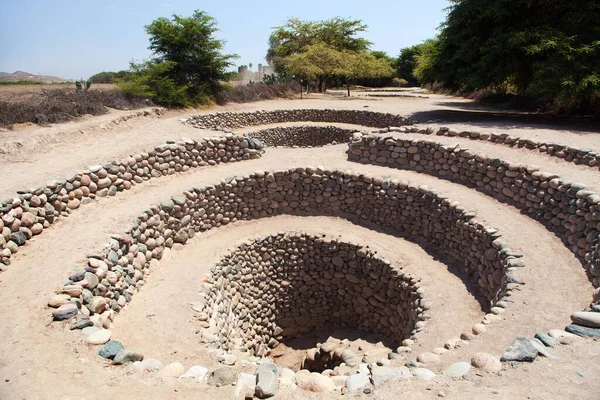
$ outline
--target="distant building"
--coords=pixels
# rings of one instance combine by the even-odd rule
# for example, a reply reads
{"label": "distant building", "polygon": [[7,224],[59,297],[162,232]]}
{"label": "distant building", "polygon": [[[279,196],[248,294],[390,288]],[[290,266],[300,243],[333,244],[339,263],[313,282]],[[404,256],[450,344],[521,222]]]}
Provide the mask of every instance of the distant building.
{"label": "distant building", "polygon": [[259,63],[257,67],[257,71],[255,72],[251,70],[252,66],[252,62],[248,65],[242,65],[238,67],[238,72],[240,76],[240,80],[242,84],[248,84],[250,81],[258,83],[258,82],[262,82],[264,76],[266,75],[275,74],[274,69],[268,65],[264,66]]}

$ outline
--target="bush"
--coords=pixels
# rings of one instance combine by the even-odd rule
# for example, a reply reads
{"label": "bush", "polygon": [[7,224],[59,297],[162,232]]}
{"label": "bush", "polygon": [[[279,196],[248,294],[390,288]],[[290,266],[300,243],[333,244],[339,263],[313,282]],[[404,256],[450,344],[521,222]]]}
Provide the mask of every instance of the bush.
{"label": "bush", "polygon": [[42,89],[42,93],[32,93],[27,98],[16,101],[0,101],[0,126],[8,126],[13,124],[30,122],[40,124],[55,123],[69,121],[86,114],[99,115],[106,113],[109,108],[124,110],[144,107],[152,104],[144,97],[129,95],[119,90],[91,90],[86,93],[78,92],[74,89],[62,88],[58,89]]}
{"label": "bush", "polygon": [[254,83],[243,86],[240,86],[226,90],[217,95],[217,103],[221,105],[232,102],[235,103],[241,103],[272,99],[277,98],[293,98],[296,94],[300,92],[300,85],[296,82],[285,83],[268,85],[261,83],[256,84]]}
{"label": "bush", "polygon": [[394,86],[401,87],[407,87],[409,84],[410,83],[406,80],[402,78],[397,78],[397,77],[393,79]]}

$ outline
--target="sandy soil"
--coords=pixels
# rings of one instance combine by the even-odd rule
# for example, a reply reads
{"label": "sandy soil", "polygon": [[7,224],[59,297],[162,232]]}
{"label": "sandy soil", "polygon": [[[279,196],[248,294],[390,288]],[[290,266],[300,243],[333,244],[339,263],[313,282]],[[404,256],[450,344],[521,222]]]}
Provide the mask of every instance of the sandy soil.
{"label": "sandy soil", "polygon": [[[16,254],[9,270],[0,276],[0,381],[0,399],[97,399],[116,396],[126,399],[151,398],[231,398],[232,388],[212,388],[183,382],[163,381],[152,375],[131,375],[127,369],[108,366],[95,353],[98,349],[86,346],[77,332],[70,332],[65,325],[50,323],[46,302],[70,270],[84,261],[86,253],[101,246],[111,233],[125,231],[133,218],[148,206],[195,185],[211,184],[227,176],[240,175],[259,169],[280,169],[308,165],[357,170],[428,185],[477,212],[478,219],[498,228],[512,248],[522,251],[526,265],[519,275],[526,283],[500,321],[489,327],[488,332],[467,346],[444,355],[436,373],[455,360],[467,360],[478,350],[499,355],[518,334],[530,337],[536,332],[566,326],[571,311],[580,310],[590,301],[592,288],[581,265],[557,237],[515,209],[471,189],[422,174],[348,162],[344,153],[346,144],[313,149],[267,149],[262,159],[201,169],[150,181],[121,194],[90,203],[31,241]],[[423,280],[427,296],[433,299],[433,318],[420,334],[414,353],[438,347],[480,321],[482,312],[478,302],[461,281],[443,264],[414,243],[398,237],[392,232],[380,232],[353,224],[343,218],[282,216],[275,218],[239,223],[202,234],[180,251],[173,251],[127,308],[116,319],[113,328],[115,338],[148,356],[166,362],[178,361],[189,367],[195,363],[217,366],[198,342],[191,303],[197,298],[199,279],[214,262],[247,238],[285,230],[335,234],[348,241],[369,246]],[[0,148],[9,150],[0,157],[0,196],[5,197],[24,187],[37,186],[68,171],[127,155],[180,136],[199,137],[215,134],[183,126],[177,121],[186,114],[175,111],[162,118],[149,117],[130,120],[116,126],[109,123],[119,113],[46,128],[29,128],[14,132],[0,132]],[[364,398],[395,399],[399,391],[410,398],[528,398],[532,399],[567,398],[596,399],[600,386],[598,378],[600,349],[597,341],[583,340],[552,350],[561,359],[554,361],[543,359],[515,369],[508,367],[500,377],[471,373],[466,380],[453,381],[441,378],[427,384],[414,381],[383,388]],[[313,99],[305,101],[273,101],[227,107],[240,110],[305,107],[360,108],[409,114],[445,107],[441,99],[405,100],[399,98],[382,101]],[[576,174],[582,182],[598,187],[597,174],[582,175],[574,166],[541,155],[531,156],[532,162],[557,172]],[[518,128],[519,135],[544,133],[559,142],[583,140],[579,132],[525,127]],[[519,150],[484,143],[484,151],[521,160],[525,155]],[[323,398],[332,396],[282,390],[277,398]],[[589,146],[600,144],[600,136],[588,132]],[[23,142],[20,149],[9,145],[15,141]]]}

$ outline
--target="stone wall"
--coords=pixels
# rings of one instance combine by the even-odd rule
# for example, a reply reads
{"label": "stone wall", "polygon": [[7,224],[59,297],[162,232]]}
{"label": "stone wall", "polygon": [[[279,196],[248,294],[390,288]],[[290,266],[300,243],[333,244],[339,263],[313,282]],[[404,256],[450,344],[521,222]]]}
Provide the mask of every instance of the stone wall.
{"label": "stone wall", "polygon": [[[459,205],[429,189],[391,180],[320,168],[307,167],[272,172],[259,170],[247,177],[231,178],[214,186],[193,189],[149,209],[140,215],[126,235],[113,235],[108,245],[98,252],[90,255],[86,265],[75,271],[49,304],[57,308],[62,301],[65,306],[53,311],[54,319],[67,319],[80,312],[85,315],[96,314],[103,326],[109,325],[113,314],[121,309],[145,282],[145,277],[153,266],[157,267],[165,249],[177,243],[184,244],[197,232],[205,231],[240,220],[247,220],[285,213],[301,214],[337,215],[393,229],[412,238],[424,241],[443,258],[463,266],[480,288],[478,295],[493,305],[513,287],[510,277],[515,268],[523,266],[518,254],[510,251],[495,230],[474,220],[474,213],[467,212]],[[66,303],[81,304],[79,311]],[[268,328],[257,331],[258,335],[268,333]]]}
{"label": "stone wall", "polygon": [[551,142],[545,142],[511,135],[504,133],[492,133],[472,131],[459,131],[451,129],[447,127],[441,127],[437,131],[432,128],[402,127],[393,127],[379,131],[379,133],[395,132],[406,133],[419,133],[429,135],[434,134],[440,136],[469,138],[467,139],[486,141],[511,147],[524,148],[530,150],[536,150],[554,157],[557,157],[576,164],[592,167],[596,167],[600,166],[600,153],[589,149],[583,149]]}
{"label": "stone wall", "polygon": [[242,245],[212,268],[211,288],[205,311],[210,314],[212,325],[226,332],[219,336],[220,347],[226,351],[236,349],[236,339],[241,339],[242,346],[256,354],[265,355],[281,341],[322,328],[352,328],[363,332],[379,334],[395,343],[395,347],[414,333],[424,302],[414,285],[417,281],[363,247],[335,240],[303,234],[276,234]]}
{"label": "stone wall", "polygon": [[290,110],[261,111],[249,112],[228,112],[198,115],[189,117],[185,122],[197,128],[219,130],[240,128],[244,127],[280,123],[308,121],[315,122],[322,122],[343,123],[380,128],[392,126],[397,127],[411,123],[409,119],[395,114],[358,110],[312,109],[294,109]]}
{"label": "stone wall", "polygon": [[453,145],[445,145],[435,142],[423,140],[416,141],[390,137],[366,136],[349,144],[349,160],[423,172],[476,188],[494,197],[511,204],[542,223],[549,229],[558,233],[573,252],[584,261],[595,287],[600,286],[599,248],[600,220],[600,196],[586,189],[584,185],[567,181],[556,175],[539,171],[538,167],[522,164],[514,164],[495,158],[490,158],[483,154],[474,154],[466,149]]}
{"label": "stone wall", "polygon": [[260,149],[248,149],[249,139],[240,136],[229,135],[222,137],[204,139],[198,142],[188,138],[182,138],[182,142],[168,142],[148,152],[136,154],[125,159],[91,167],[87,170],[72,173],[65,178],[54,179],[37,189],[19,191],[17,197],[2,202],[0,209],[0,272],[10,264],[10,257],[33,236],[39,234],[62,216],[67,216],[73,211],[97,197],[114,196],[119,192],[128,189],[149,179],[186,171],[192,168],[257,158],[261,155]]}
{"label": "stone wall", "polygon": [[283,147],[317,147],[329,144],[346,143],[350,141],[355,130],[345,129],[334,126],[290,126],[288,127],[280,127],[265,129],[248,133],[247,136],[259,140],[266,145],[272,147],[280,146]]}

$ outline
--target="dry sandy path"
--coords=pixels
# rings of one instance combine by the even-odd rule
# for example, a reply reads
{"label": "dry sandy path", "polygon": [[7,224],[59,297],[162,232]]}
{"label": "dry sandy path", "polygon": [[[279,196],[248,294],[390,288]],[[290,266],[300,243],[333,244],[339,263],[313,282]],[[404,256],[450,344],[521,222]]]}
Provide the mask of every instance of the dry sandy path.
{"label": "dry sandy path", "polygon": [[[130,398],[137,398],[133,394],[154,393],[147,384],[125,377],[121,371],[105,367],[93,351],[80,344],[79,335],[65,331],[64,325],[50,324],[45,302],[71,269],[83,261],[87,252],[100,247],[109,234],[125,230],[133,218],[149,205],[195,185],[211,184],[231,175],[241,175],[257,169],[282,169],[290,167],[323,165],[329,168],[352,169],[373,175],[383,175],[433,187],[477,212],[479,219],[499,229],[513,249],[522,251],[527,267],[519,274],[527,283],[518,295],[501,322],[491,327],[484,338],[473,342],[468,349],[469,354],[482,350],[498,354],[518,335],[530,336],[537,331],[566,326],[571,312],[582,308],[589,301],[592,288],[581,265],[557,237],[515,209],[465,187],[417,173],[346,162],[345,144],[314,149],[272,149],[267,151],[262,159],[205,168],[179,175],[150,181],[112,198],[104,198],[82,208],[33,240],[16,255],[12,267],[0,276],[0,300],[3,321],[8,321],[0,327],[0,337],[5,338],[0,344],[3,365],[0,369],[0,376],[10,381],[0,385],[0,393],[5,393],[7,398],[61,398],[59,394],[70,393],[74,399],[91,392],[102,392],[103,383],[110,379],[116,390],[132,390]],[[179,324],[179,313],[186,309],[189,293],[179,302],[180,291],[174,291],[177,286],[173,281],[169,287],[173,290],[161,294],[160,286],[150,275],[148,288],[157,287],[152,293],[160,298],[169,298],[172,305],[170,320],[138,318],[139,326],[131,333],[139,342],[148,328],[151,333],[153,326]],[[161,337],[151,336],[146,337],[156,349],[168,345],[173,338],[167,334]],[[464,289],[461,294],[444,299],[449,305],[464,301]],[[256,221],[256,232],[268,231],[269,221]],[[116,330],[122,324],[127,325],[126,313],[117,317]],[[461,352],[454,352],[443,360],[445,364],[455,357],[466,356]],[[455,336],[454,328],[448,327],[448,338]],[[193,352],[198,350],[186,348],[180,353]],[[280,229],[274,219],[271,229]],[[55,385],[57,376],[61,382],[60,388]],[[472,308],[464,318],[471,319]],[[193,277],[178,281],[182,285]],[[167,264],[161,273],[168,274]],[[434,344],[424,338],[423,344]],[[219,229],[211,235],[220,236]],[[468,325],[459,330],[470,330]],[[422,336],[427,338],[427,327]]]}

